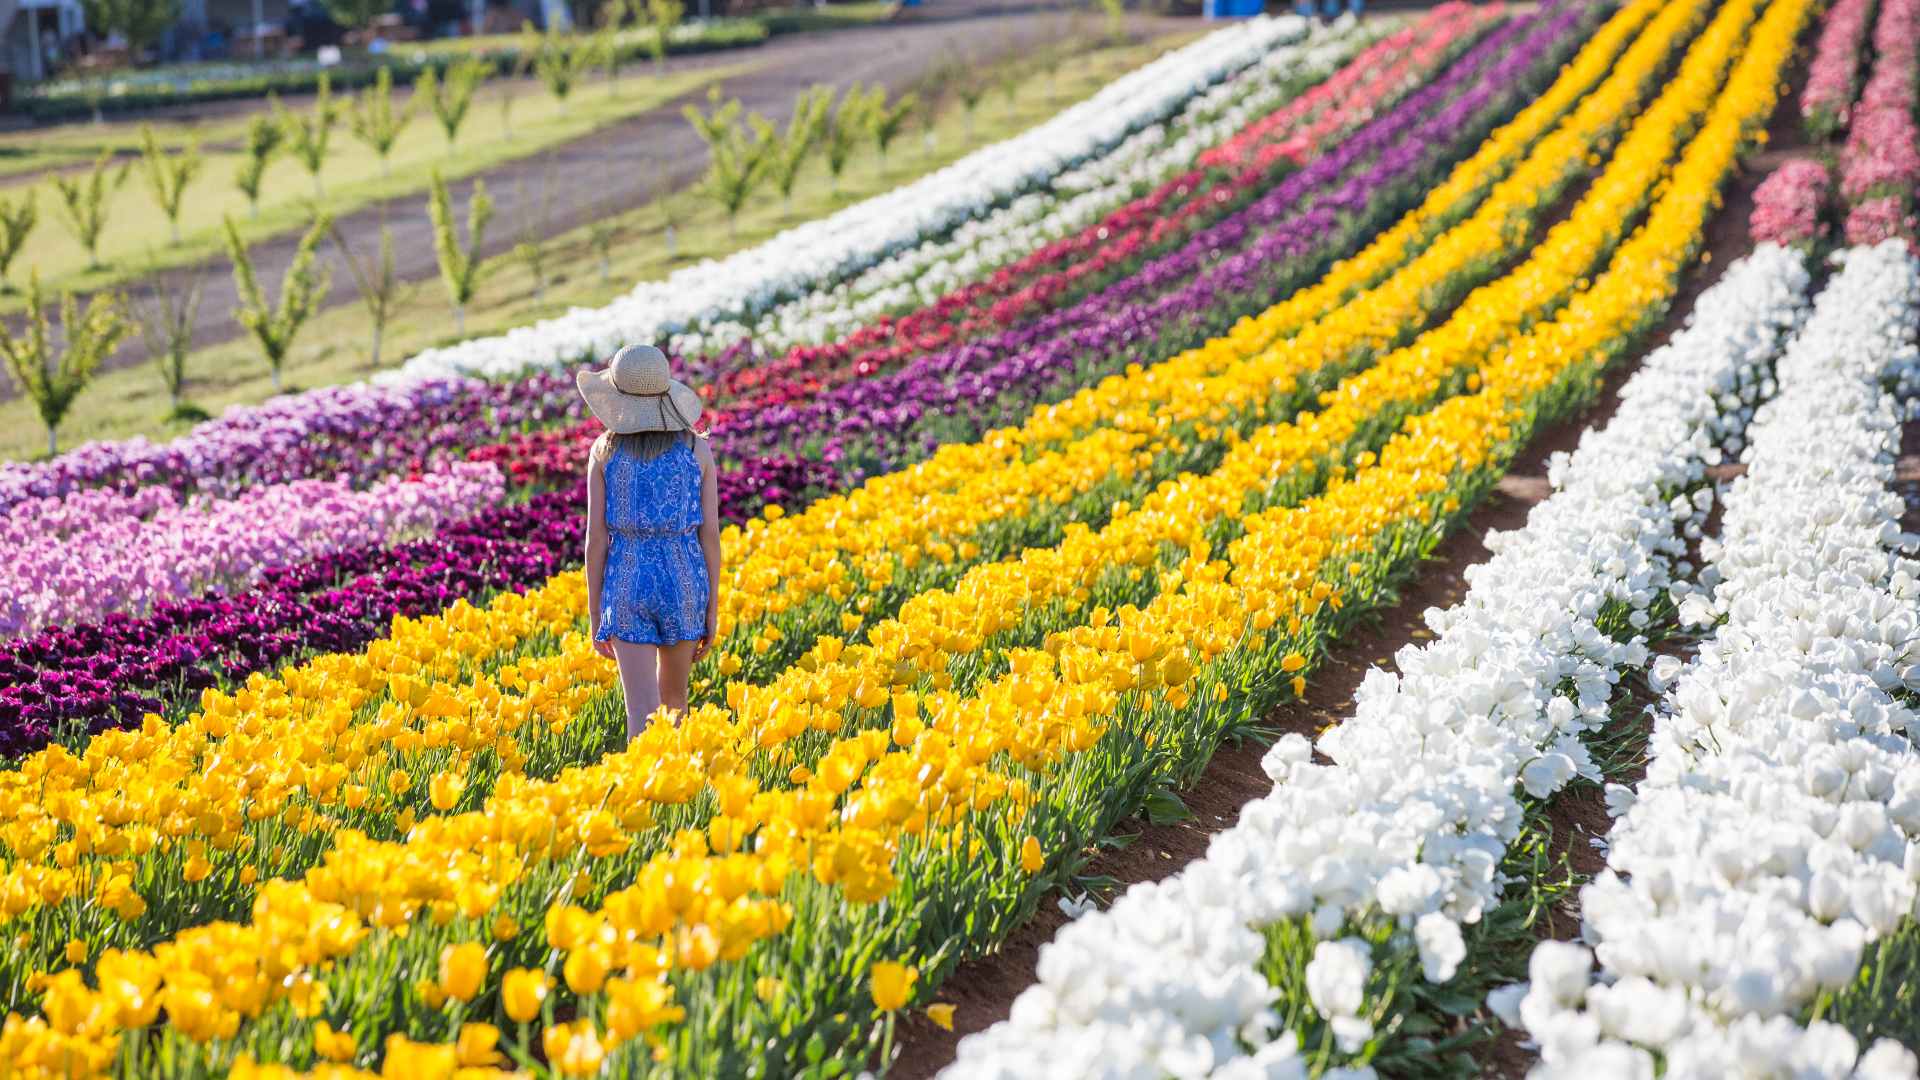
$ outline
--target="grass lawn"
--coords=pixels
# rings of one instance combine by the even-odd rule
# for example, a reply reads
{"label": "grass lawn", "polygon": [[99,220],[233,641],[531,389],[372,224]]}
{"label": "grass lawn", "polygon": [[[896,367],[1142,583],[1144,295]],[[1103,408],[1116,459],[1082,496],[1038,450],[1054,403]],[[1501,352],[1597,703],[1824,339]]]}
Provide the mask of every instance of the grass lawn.
{"label": "grass lawn", "polygon": [[[424,193],[436,168],[451,181],[583,136],[603,126],[658,107],[674,97],[750,70],[753,60],[744,57],[740,64],[660,76],[637,64],[625,71],[614,94],[597,74],[582,82],[563,104],[534,80],[495,80],[479,92],[452,149],[430,111],[417,109],[393,149],[386,175],[374,151],[353,136],[342,108],[320,176],[321,203],[336,217],[384,199]],[[171,244],[171,231],[136,163],[113,193],[99,249],[103,269],[87,270],[87,253],[68,227],[58,193],[49,179],[34,180],[41,219],[14,264],[12,285],[19,286],[32,266],[47,289],[93,289],[133,280],[154,270],[225,254],[220,225],[227,215],[241,223],[248,241],[306,227],[315,193],[314,178],[299,161],[282,152],[267,169],[258,219],[232,180],[244,154],[233,146],[204,152],[205,166],[187,190],[180,223],[181,244]],[[88,164],[102,147],[139,147],[139,128],[118,126],[96,131],[75,127],[32,137],[35,154]],[[155,131],[174,146],[196,137],[207,144],[240,139],[244,120],[193,127],[175,122]],[[0,312],[19,309],[18,295],[0,299]],[[26,183],[0,189],[16,199]],[[0,143],[0,160],[19,143]]]}
{"label": "grass lawn", "polygon": [[[849,166],[837,196],[830,189],[824,166],[815,161],[799,184],[790,210],[775,197],[758,199],[740,215],[738,237],[730,237],[722,214],[701,196],[687,190],[620,216],[607,281],[583,228],[550,240],[552,278],[542,300],[525,265],[502,258],[468,310],[468,336],[491,335],[561,313],[572,307],[601,305],[628,291],[635,282],[662,278],[678,267],[749,247],[790,226],[825,214],[941,167],[979,147],[1023,131],[1162,52],[1183,45],[1205,31],[1200,28],[1141,45],[1094,48],[1060,71],[1054,92],[1037,81],[1023,84],[1011,104],[997,91],[977,109],[970,141],[964,115],[956,103],[937,114],[932,149],[927,149],[917,126],[894,145],[884,177],[870,148]],[[91,439],[175,436],[192,425],[164,420],[169,406],[157,371],[150,365],[106,372],[81,394],[60,430],[63,448]],[[349,279],[335,282],[331,306],[303,330],[285,366],[289,385],[309,388],[359,379],[370,373],[365,356],[371,329]],[[197,352],[189,361],[189,399],[215,415],[233,404],[259,402],[272,394],[267,366],[250,342],[237,340]],[[438,279],[422,281],[387,330],[383,352],[389,366],[428,347],[453,343],[451,311]],[[18,398],[0,404],[0,456],[18,459],[45,455],[45,433],[30,403]],[[676,217],[676,252],[669,258],[664,241],[664,220]],[[355,237],[360,252],[371,251],[375,238]]]}

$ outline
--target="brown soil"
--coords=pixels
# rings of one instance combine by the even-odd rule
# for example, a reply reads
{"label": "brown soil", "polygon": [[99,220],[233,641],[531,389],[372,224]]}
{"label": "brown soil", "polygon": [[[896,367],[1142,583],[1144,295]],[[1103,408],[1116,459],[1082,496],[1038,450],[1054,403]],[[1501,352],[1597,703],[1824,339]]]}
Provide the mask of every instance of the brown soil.
{"label": "brown soil", "polygon": [[1900,523],[1903,531],[1920,533],[1920,420],[1906,422],[1902,429],[1901,450],[1895,466],[1894,489],[1903,498],[1905,509]]}

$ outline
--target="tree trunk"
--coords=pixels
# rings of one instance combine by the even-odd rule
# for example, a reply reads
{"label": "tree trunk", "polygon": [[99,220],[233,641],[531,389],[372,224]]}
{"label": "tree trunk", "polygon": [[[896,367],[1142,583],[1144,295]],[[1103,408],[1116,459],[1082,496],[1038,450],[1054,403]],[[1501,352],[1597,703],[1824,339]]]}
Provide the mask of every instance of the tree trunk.
{"label": "tree trunk", "polygon": [[456,331],[457,335],[464,336],[464,304],[456,304],[454,307],[454,313],[456,325]]}
{"label": "tree trunk", "polygon": [[273,391],[276,395],[281,393],[283,388],[282,375],[282,361],[271,361],[271,380]]}
{"label": "tree trunk", "polygon": [[676,243],[675,228],[672,224],[667,224],[665,231],[665,241],[667,254],[669,259],[675,256]]}
{"label": "tree trunk", "polygon": [[383,320],[374,320],[369,358],[369,367],[377,369],[380,363],[380,357],[383,329]]}
{"label": "tree trunk", "polygon": [[58,455],[57,436],[57,430],[54,426],[48,425],[48,453],[50,458]]}
{"label": "tree trunk", "polygon": [[170,218],[171,241],[173,246],[178,247],[181,242],[181,235],[177,215]]}
{"label": "tree trunk", "polygon": [[610,279],[611,270],[610,265],[610,260],[607,255],[601,254],[599,262],[601,283],[606,284]]}

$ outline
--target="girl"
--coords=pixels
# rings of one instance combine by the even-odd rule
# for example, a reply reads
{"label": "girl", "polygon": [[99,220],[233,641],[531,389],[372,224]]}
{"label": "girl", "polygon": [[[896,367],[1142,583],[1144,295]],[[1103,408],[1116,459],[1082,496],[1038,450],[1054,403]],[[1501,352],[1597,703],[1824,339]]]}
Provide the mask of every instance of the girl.
{"label": "girl", "polygon": [[629,345],[620,349],[603,371],[582,371],[575,382],[591,413],[608,427],[589,452],[585,561],[590,621],[596,651],[617,661],[625,697],[629,740],[637,736],[653,713],[663,707],[677,714],[686,711],[690,668],[712,647],[717,621],[720,562],[716,469],[708,441],[692,429],[703,408],[695,391],[670,377],[667,356],[652,345]]}

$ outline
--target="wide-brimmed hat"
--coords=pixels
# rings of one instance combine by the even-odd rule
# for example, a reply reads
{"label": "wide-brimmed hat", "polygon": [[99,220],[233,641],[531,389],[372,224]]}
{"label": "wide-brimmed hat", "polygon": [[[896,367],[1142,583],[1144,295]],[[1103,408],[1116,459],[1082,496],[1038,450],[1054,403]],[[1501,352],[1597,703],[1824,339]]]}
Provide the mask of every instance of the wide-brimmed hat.
{"label": "wide-brimmed hat", "polygon": [[605,370],[578,372],[575,382],[591,413],[614,433],[627,434],[645,432],[691,430],[704,409],[698,393],[670,376],[668,359],[662,351],[651,345],[626,345],[617,352]]}

